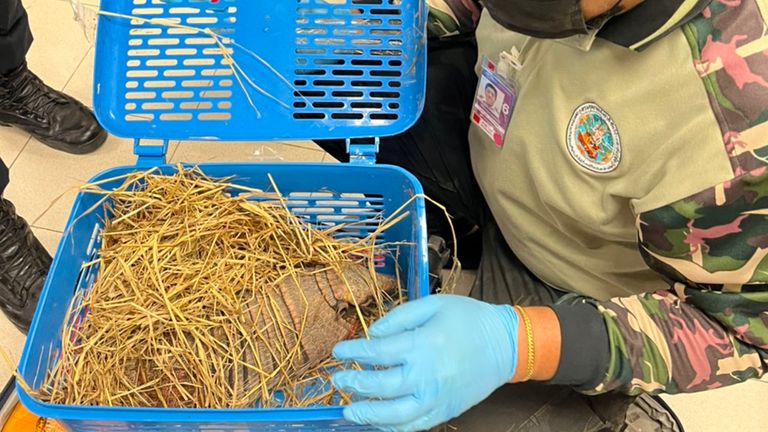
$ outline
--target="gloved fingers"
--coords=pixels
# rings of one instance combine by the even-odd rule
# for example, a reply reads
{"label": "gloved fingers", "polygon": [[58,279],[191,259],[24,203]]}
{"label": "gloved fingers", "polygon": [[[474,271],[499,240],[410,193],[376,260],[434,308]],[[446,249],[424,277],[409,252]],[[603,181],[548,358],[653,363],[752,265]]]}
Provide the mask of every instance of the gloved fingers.
{"label": "gloved fingers", "polygon": [[440,303],[435,296],[430,296],[426,298],[406,303],[394,309],[372,325],[369,330],[369,334],[373,337],[380,338],[386,337],[417,328],[423,325],[432,318],[439,309]]}
{"label": "gloved fingers", "polygon": [[343,412],[345,419],[351,422],[362,425],[370,425],[383,428],[390,426],[390,427],[409,423],[422,416],[429,411],[430,407],[412,396],[405,397],[393,400],[357,402],[345,407]]}
{"label": "gloved fingers", "polygon": [[365,397],[369,398],[392,399],[408,395],[413,393],[405,379],[403,367],[395,367],[379,371],[344,371],[336,373],[332,378],[334,387]]}
{"label": "gloved fingers", "polygon": [[370,340],[360,339],[341,342],[334,347],[333,352],[333,356],[337,359],[343,361],[353,361],[367,365],[390,366],[395,366],[403,364],[406,356],[413,348],[413,339],[411,334],[403,334],[383,339],[374,339]]}

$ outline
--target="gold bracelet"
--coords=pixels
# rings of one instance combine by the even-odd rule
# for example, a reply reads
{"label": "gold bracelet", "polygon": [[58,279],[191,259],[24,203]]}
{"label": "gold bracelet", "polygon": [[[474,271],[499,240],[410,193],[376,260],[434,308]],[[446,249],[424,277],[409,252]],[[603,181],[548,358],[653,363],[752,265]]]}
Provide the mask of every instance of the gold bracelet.
{"label": "gold bracelet", "polygon": [[535,371],[535,361],[534,338],[533,330],[530,319],[524,309],[519,306],[515,306],[523,321],[525,328],[528,343],[527,350],[528,357],[527,366],[527,371],[526,375],[522,381],[525,382],[531,380]]}

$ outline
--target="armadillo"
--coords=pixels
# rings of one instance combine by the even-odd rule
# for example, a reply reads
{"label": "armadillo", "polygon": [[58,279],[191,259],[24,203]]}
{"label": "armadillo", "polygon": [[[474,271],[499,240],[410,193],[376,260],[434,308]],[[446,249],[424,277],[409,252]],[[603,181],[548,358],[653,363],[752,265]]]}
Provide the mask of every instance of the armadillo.
{"label": "armadillo", "polygon": [[[274,287],[274,295],[268,296],[274,301],[266,302],[264,297],[256,297],[244,306],[245,328],[252,330],[253,338],[242,342],[242,359],[245,364],[234,364],[230,370],[230,385],[236,399],[264,384],[270,390],[284,375],[272,374],[278,369],[292,376],[301,376],[302,372],[314,369],[330,357],[334,346],[341,341],[355,337],[362,330],[357,308],[369,304],[385,292],[391,294],[397,290],[397,284],[394,278],[377,274],[375,285],[369,268],[354,264],[344,264],[340,270],[312,268],[296,273],[296,277],[287,277]],[[165,386],[162,394],[168,407],[188,407],[190,401],[177,386]],[[186,373],[181,368],[175,368],[176,378],[184,384]],[[302,329],[300,337],[293,329]],[[189,388],[188,393],[193,393],[195,389]]]}

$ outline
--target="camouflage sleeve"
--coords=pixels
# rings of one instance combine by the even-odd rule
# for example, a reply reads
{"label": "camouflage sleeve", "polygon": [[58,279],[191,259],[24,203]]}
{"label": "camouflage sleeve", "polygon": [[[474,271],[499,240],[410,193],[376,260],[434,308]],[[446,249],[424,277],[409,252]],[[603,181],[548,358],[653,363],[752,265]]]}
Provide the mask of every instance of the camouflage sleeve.
{"label": "camouflage sleeve", "polygon": [[480,16],[480,7],[477,0],[427,0],[427,4],[429,8],[428,23],[428,32],[430,37],[442,38],[474,32]]}
{"label": "camouflage sleeve", "polygon": [[768,169],[758,168],[722,185],[660,209],[639,215],[638,224],[641,251],[649,265],[671,283],[670,291],[595,303],[605,321],[609,337],[610,360],[605,380],[591,392],[606,392],[617,388],[632,394],[641,392],[664,393],[693,392],[725,386],[761,376],[768,366]]}
{"label": "camouflage sleeve", "polygon": [[768,93],[759,86],[745,85],[744,79],[764,83],[768,72],[768,50],[745,51],[746,47],[766,44],[766,10],[758,0],[745,0],[738,2],[711,2],[701,15],[684,26],[683,33],[690,46],[694,65],[702,80],[723,136],[726,151],[734,172],[733,179],[661,208],[637,215],[640,250],[649,266],[670,282],[670,291],[595,303],[608,329],[610,360],[603,381],[592,390],[597,393],[619,388],[626,392],[691,392],[721,387],[763,375],[768,367],[768,144]]}

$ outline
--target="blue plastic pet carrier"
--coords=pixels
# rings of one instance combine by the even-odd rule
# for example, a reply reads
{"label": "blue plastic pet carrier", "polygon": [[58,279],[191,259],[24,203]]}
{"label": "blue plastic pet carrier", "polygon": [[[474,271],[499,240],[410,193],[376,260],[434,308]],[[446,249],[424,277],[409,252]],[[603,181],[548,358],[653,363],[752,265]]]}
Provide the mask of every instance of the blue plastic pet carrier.
{"label": "blue plastic pet carrier", "polygon": [[[425,210],[421,187],[414,177],[400,168],[374,164],[379,137],[403,132],[417,120],[423,105],[426,59],[426,7],[423,0],[102,0],[97,34],[94,103],[99,120],[112,134],[135,139],[136,166],[113,168],[91,179],[95,182],[155,166],[168,173],[176,169],[165,161],[168,140],[250,141],[346,138],[352,159],[350,164],[306,164],[220,163],[199,165],[204,174],[214,177],[234,177],[234,182],[269,191],[271,174],[293,211],[313,223],[329,225],[386,218],[407,202],[410,216],[386,231],[379,241],[402,243],[397,264],[390,257],[382,271],[394,274],[396,264],[410,299],[427,295],[428,279]],[[54,405],[40,402],[19,388],[21,402],[36,415],[56,419],[71,431],[275,431],[290,430],[357,431],[368,429],[344,422],[341,408],[212,410],[115,408]],[[82,266],[98,254],[102,212],[88,211],[100,197],[81,193],[77,198],[47,280],[20,363],[19,373],[34,388],[40,386],[46,373],[40,366],[56,355],[68,306],[75,293],[88,287],[96,276]],[[103,187],[118,187],[118,180]],[[361,228],[359,238],[369,232]]]}

